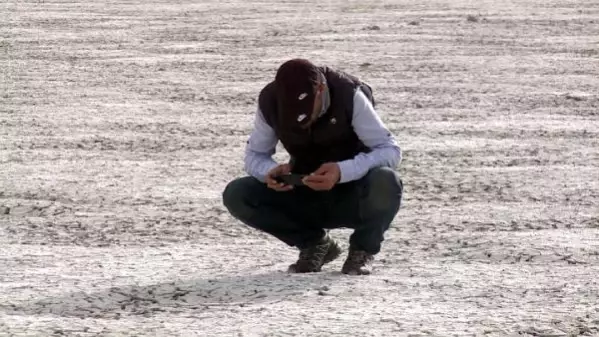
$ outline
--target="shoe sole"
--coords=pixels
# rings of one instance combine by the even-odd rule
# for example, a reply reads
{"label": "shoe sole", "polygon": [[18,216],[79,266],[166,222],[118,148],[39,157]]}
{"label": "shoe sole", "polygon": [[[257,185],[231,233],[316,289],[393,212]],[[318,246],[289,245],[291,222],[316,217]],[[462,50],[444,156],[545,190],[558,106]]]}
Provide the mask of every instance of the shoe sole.
{"label": "shoe sole", "polygon": [[353,269],[354,270],[342,270],[342,273],[346,275],[355,276],[361,276],[370,275],[372,271],[364,269],[357,270]]}

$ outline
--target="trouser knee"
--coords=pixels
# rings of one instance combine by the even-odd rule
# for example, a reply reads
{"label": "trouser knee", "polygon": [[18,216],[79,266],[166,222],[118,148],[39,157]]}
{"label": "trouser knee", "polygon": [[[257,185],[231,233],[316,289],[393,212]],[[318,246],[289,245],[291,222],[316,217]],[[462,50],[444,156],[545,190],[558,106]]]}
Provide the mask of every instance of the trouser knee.
{"label": "trouser knee", "polygon": [[366,190],[364,196],[361,200],[361,207],[363,215],[368,218],[380,216],[384,214],[390,214],[395,215],[399,209],[402,201],[403,185],[398,173],[393,169],[385,167],[379,167],[371,170],[365,178]]}
{"label": "trouser knee", "polygon": [[251,183],[250,179],[254,179],[252,178],[245,177],[236,179],[227,184],[222,194],[223,204],[233,216],[239,219],[245,219],[250,217],[253,212],[253,207],[248,203],[251,187]]}

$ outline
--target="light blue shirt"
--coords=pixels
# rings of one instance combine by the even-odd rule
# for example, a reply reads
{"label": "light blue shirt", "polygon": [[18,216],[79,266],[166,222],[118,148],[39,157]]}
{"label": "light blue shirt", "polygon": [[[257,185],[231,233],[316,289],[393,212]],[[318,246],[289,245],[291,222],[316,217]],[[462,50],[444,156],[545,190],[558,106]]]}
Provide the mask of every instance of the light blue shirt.
{"label": "light blue shirt", "polygon": [[[354,99],[352,126],[356,134],[363,144],[372,150],[368,153],[360,153],[351,159],[338,162],[341,174],[339,184],[359,179],[366,175],[371,168],[385,166],[396,168],[402,161],[402,152],[394,137],[379,117],[369,99],[361,90],[357,90]],[[267,173],[279,164],[272,159],[278,140],[274,131],[266,122],[259,107],[254,118],[254,126],[246,146],[244,162],[244,170],[250,175],[263,182]],[[322,111],[326,110],[329,99],[327,93]]]}

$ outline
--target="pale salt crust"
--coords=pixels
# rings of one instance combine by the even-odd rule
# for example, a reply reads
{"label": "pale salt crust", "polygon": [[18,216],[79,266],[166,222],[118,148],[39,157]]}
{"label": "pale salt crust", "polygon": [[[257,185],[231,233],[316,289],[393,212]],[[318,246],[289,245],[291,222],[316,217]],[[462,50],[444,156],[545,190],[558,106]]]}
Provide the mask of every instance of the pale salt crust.
{"label": "pale salt crust", "polygon": [[[62,2],[58,1],[7,2],[0,7],[0,72],[0,281],[0,336],[590,336],[599,335],[598,291],[599,187],[599,44],[599,4],[592,0],[464,1],[305,1],[301,3],[244,1]],[[219,196],[228,181],[243,174],[241,161],[260,88],[272,79],[277,66],[290,57],[305,57],[359,75],[373,86],[381,115],[405,151],[400,171],[405,183],[405,199],[369,277],[348,277],[340,274],[341,258],[314,275],[288,275],[284,271],[298,253],[270,237],[244,227],[225,212]],[[348,230],[337,230],[332,233],[347,249]],[[276,159],[285,160],[286,154],[280,151]]]}

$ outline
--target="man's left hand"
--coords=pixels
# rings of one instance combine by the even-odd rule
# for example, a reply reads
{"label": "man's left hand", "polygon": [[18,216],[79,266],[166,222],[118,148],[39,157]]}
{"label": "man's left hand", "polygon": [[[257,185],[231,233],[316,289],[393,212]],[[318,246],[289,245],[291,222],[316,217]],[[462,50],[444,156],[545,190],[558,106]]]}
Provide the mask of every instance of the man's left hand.
{"label": "man's left hand", "polygon": [[317,170],[303,179],[304,184],[314,190],[321,191],[326,191],[330,190],[337,184],[340,179],[341,172],[337,163],[326,163],[321,165]]}

